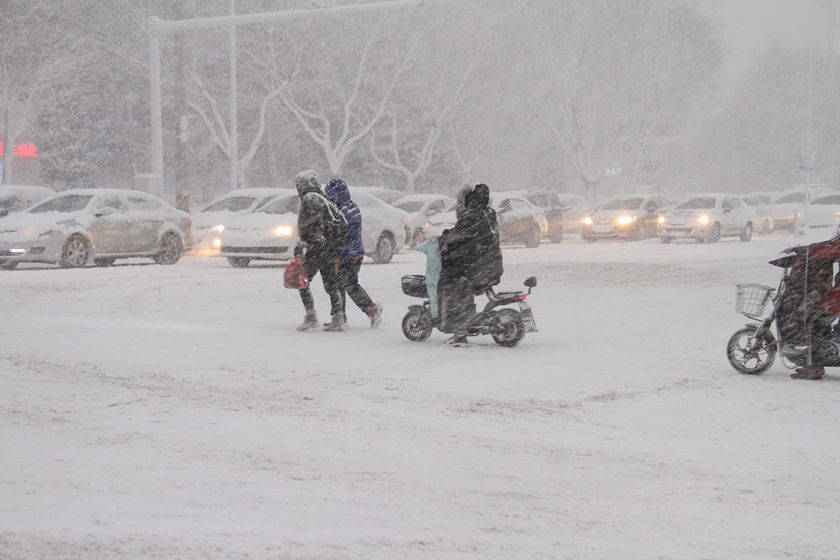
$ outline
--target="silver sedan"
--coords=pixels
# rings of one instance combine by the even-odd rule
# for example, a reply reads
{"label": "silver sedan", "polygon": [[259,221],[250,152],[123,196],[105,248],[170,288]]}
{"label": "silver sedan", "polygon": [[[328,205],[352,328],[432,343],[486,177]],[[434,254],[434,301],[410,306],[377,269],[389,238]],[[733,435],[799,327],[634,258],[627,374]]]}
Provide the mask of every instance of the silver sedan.
{"label": "silver sedan", "polygon": [[150,257],[160,264],[173,264],[179,260],[182,252],[192,246],[192,223],[189,215],[176,209],[155,197],[139,191],[116,189],[77,189],[62,192],[25,212],[0,218],[0,268],[10,269],[22,262],[56,263],[65,268],[82,267],[92,262],[99,266],[108,266],[118,258]]}

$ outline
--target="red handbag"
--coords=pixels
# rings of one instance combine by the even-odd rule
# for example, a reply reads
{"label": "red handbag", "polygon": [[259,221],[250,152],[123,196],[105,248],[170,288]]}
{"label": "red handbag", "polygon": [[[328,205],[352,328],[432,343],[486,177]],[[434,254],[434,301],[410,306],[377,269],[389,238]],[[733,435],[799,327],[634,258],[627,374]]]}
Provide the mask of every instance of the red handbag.
{"label": "red handbag", "polygon": [[304,266],[298,257],[294,257],[288,264],[284,273],[284,287],[290,289],[303,289],[309,287],[309,281]]}

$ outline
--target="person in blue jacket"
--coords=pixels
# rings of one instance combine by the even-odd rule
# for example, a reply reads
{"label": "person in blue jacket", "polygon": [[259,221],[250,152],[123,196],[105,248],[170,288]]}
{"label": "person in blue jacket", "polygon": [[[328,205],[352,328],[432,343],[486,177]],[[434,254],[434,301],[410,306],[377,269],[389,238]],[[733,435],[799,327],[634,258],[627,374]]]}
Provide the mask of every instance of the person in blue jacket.
{"label": "person in blue jacket", "polygon": [[346,300],[347,293],[353,301],[370,319],[371,328],[376,328],[381,323],[382,315],[382,306],[373,302],[368,294],[358,281],[358,275],[365,254],[362,239],[362,216],[359,208],[351,199],[347,185],[341,179],[333,179],[328,182],[325,189],[328,196],[346,217],[348,224],[347,238],[343,248],[340,252],[337,264],[337,275],[338,283],[341,293],[342,301]]}

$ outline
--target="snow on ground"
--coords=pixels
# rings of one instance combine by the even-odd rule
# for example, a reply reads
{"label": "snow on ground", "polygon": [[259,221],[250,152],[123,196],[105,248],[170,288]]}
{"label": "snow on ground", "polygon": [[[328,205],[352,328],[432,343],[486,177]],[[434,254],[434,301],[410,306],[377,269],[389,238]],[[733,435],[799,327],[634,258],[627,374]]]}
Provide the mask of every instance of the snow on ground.
{"label": "snow on ground", "polygon": [[[176,266],[133,265],[77,270],[26,268],[0,274],[0,559],[182,558],[402,558],[837,558],[840,554],[840,425],[837,417],[840,375],[817,382],[791,380],[779,362],[760,377],[738,376],[725,360],[725,341],[746,320],[734,312],[734,285],[745,280],[776,284],[779,271],[765,263],[794,240],[789,236],[772,236],[747,243],[584,243],[577,239],[536,249],[506,248],[504,286],[514,288],[533,273],[540,281],[530,300],[540,330],[514,349],[497,348],[489,337],[474,339],[469,348],[448,348],[439,332],[422,345],[405,340],[398,325],[408,305],[417,302],[400,293],[399,276],[423,271],[422,254],[400,253],[392,264],[364,266],[361,281],[386,308],[382,327],[372,332],[358,309],[348,309],[352,329],[345,333],[296,333],[303,312],[297,294],[282,288],[282,267],[232,268],[223,260],[188,257]],[[327,299],[318,281],[313,294],[326,321]]]}

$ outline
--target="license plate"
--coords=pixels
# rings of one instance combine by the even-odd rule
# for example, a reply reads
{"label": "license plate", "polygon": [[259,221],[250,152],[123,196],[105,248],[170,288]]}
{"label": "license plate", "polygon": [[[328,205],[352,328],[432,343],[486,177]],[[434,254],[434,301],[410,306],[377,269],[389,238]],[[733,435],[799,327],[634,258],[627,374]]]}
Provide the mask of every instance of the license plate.
{"label": "license plate", "polygon": [[535,322],[532,311],[527,303],[520,302],[519,306],[522,320],[526,332],[537,332],[537,328]]}
{"label": "license plate", "polygon": [[613,229],[614,228],[610,225],[595,225],[594,227],[593,225],[593,230],[597,233],[610,233]]}

